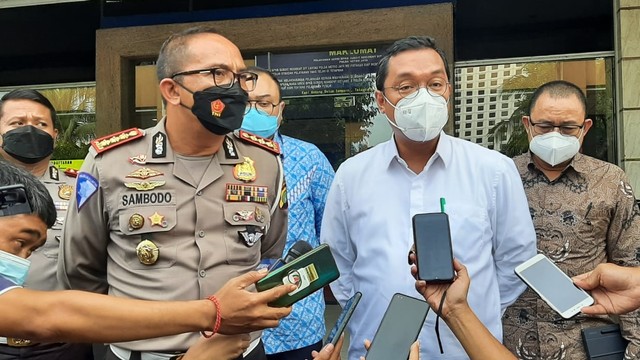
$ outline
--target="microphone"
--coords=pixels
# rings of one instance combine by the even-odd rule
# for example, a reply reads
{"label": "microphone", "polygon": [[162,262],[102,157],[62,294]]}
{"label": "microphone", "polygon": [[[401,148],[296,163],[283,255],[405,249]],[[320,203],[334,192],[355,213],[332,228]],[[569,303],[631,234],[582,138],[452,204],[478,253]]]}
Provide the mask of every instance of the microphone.
{"label": "microphone", "polygon": [[270,266],[268,270],[272,271],[295,259],[304,254],[312,250],[312,246],[304,240],[299,240],[291,247],[284,258],[284,259],[280,258],[274,263]]}
{"label": "microphone", "polygon": [[299,240],[290,248],[287,254],[284,259],[284,263],[287,263],[312,250],[313,249],[311,245],[307,242],[304,240]]}

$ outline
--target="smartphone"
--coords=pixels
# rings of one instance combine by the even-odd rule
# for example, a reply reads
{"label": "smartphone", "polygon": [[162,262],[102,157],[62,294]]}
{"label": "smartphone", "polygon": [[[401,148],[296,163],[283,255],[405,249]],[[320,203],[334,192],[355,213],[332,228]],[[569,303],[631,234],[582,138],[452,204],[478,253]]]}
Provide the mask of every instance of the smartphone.
{"label": "smartphone", "polygon": [[622,337],[619,325],[614,324],[592,328],[582,329],[582,337],[588,360],[620,360],[624,359],[624,355],[628,344],[628,341]]}
{"label": "smartphone", "polygon": [[295,259],[272,271],[265,277],[259,280],[256,284],[256,290],[263,291],[284,284],[293,284],[297,286],[295,290],[269,303],[270,306],[277,307],[287,307],[318,290],[335,280],[339,277],[339,272],[332,254],[327,244],[321,244],[321,245]]}
{"label": "smartphone", "polygon": [[5,186],[0,187],[0,217],[22,214],[31,214],[32,212],[31,206],[28,200],[27,194],[25,186],[21,184]]}
{"label": "smartphone", "polygon": [[427,213],[414,215],[413,219],[413,232],[416,257],[416,264],[418,271],[418,279],[428,282],[439,283],[448,283],[453,281],[455,275],[453,264],[453,255],[449,223],[448,217],[446,213],[440,212],[438,213]]}
{"label": "smartphone", "polygon": [[392,298],[389,305],[377,330],[370,347],[366,355],[366,360],[408,359],[410,351],[410,347],[416,340],[419,334],[429,310],[429,305],[424,301],[402,294],[396,293]]}
{"label": "smartphone", "polygon": [[324,345],[331,343],[335,346],[340,337],[344,331],[360,300],[362,296],[361,292],[356,292],[346,303],[343,309],[338,318],[336,323],[325,340]]}
{"label": "smartphone", "polygon": [[571,279],[549,259],[544,254],[538,254],[515,268],[515,273],[519,277],[547,303],[551,308],[557,312],[564,318],[568,319],[579,313],[581,308],[593,304],[594,300],[588,293],[574,285]]}

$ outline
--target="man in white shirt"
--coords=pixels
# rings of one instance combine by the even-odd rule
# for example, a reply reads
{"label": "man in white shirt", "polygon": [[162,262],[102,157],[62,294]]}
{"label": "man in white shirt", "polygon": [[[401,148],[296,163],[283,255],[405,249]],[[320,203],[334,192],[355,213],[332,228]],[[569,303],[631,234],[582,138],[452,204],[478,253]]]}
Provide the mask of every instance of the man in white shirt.
{"label": "man in white shirt", "polygon": [[[430,37],[410,37],[394,43],[380,61],[376,79],[376,101],[381,112],[386,115],[393,130],[392,139],[345,161],[338,170],[327,199],[320,239],[331,247],[342,275],[330,286],[341,305],[358,290],[364,295],[349,324],[351,336],[349,359],[356,359],[365,354],[363,339],[372,339],[393,294],[398,292],[418,297],[406,257],[413,243],[411,219],[417,213],[440,212],[440,198],[445,198],[449,218],[454,256],[466,265],[473,280],[469,292],[469,303],[480,319],[498,339],[502,338],[500,317],[503,310],[517,299],[526,286],[514,274],[514,267],[536,254],[536,239],[520,177],[512,161],[499,153],[447,135],[442,130],[448,119],[448,104],[451,94],[448,69],[444,54]],[[435,333],[435,315],[431,311],[420,335],[422,359],[468,359],[466,353],[443,322],[440,331],[444,354],[440,354]]]}

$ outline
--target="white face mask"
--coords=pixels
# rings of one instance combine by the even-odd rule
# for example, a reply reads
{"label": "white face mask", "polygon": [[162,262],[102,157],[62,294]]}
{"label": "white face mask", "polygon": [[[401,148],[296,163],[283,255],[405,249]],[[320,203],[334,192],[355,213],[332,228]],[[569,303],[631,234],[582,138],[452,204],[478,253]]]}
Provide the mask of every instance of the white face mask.
{"label": "white face mask", "polygon": [[385,96],[384,98],[394,109],[395,124],[387,116],[387,119],[392,126],[400,130],[408,139],[418,142],[424,142],[429,141],[437,137],[440,133],[448,120],[448,115],[447,102],[443,96],[431,96],[425,88],[420,88],[416,96],[409,99],[404,97],[394,106]]}
{"label": "white face mask", "polygon": [[27,276],[30,265],[30,261],[12,254],[0,250],[0,275],[14,283],[14,284],[22,286]]}
{"label": "white face mask", "polygon": [[550,133],[534,136],[529,145],[530,151],[546,163],[552,166],[562,163],[572,158],[578,153],[580,146],[579,138],[583,134],[580,133],[579,137],[569,135],[563,135],[558,132],[552,131]]}

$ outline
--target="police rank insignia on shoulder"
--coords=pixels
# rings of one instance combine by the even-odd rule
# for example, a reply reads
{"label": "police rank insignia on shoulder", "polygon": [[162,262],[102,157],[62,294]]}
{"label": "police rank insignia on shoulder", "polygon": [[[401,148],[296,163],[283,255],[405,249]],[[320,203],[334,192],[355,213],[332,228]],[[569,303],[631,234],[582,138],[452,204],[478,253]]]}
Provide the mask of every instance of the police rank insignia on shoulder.
{"label": "police rank insignia on shoulder", "polygon": [[99,154],[108,150],[115,147],[139,138],[144,137],[144,132],[137,128],[133,128],[125,130],[103,137],[91,141],[91,144],[95,151]]}
{"label": "police rank insignia on shoulder", "polygon": [[255,145],[273,153],[277,155],[281,153],[279,144],[272,140],[261,137],[244,131],[240,130],[237,136],[244,141]]}

